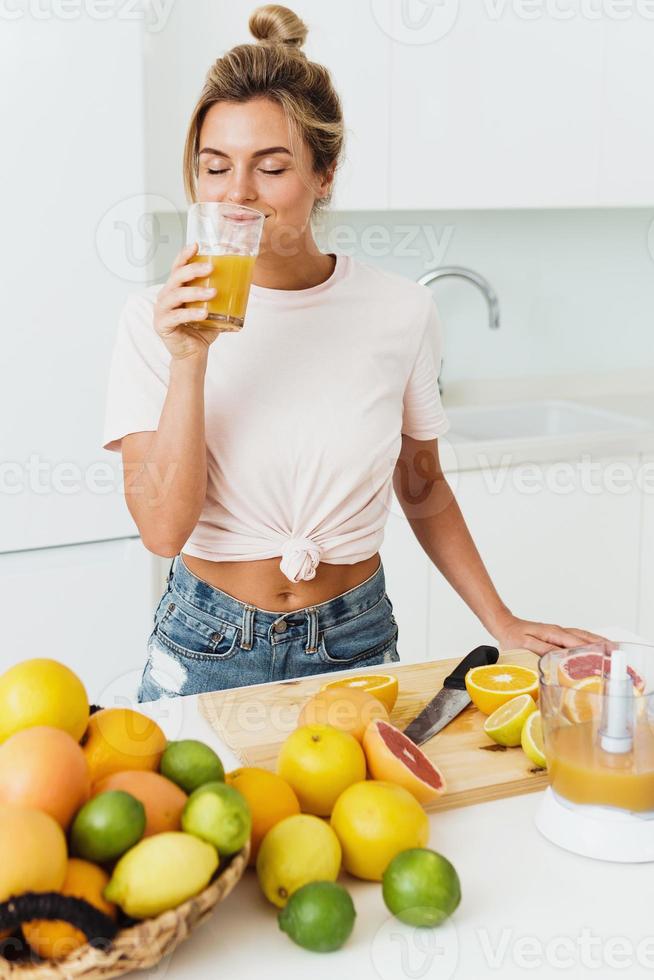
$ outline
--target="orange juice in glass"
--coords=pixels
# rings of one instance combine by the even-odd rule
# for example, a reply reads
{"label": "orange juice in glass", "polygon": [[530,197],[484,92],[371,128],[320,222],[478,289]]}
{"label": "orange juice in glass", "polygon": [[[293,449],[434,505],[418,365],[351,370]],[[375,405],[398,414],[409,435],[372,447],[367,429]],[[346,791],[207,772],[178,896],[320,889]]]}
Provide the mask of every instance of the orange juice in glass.
{"label": "orange juice in glass", "polygon": [[246,207],[219,202],[198,202],[189,207],[187,227],[187,244],[198,242],[198,252],[191,261],[200,263],[209,262],[212,267],[211,274],[193,279],[190,284],[203,287],[215,287],[216,295],[208,301],[196,301],[185,304],[186,308],[208,308],[206,320],[193,324],[201,328],[204,324],[230,331],[240,330],[243,326],[255,261],[257,256],[265,217],[261,212]]}

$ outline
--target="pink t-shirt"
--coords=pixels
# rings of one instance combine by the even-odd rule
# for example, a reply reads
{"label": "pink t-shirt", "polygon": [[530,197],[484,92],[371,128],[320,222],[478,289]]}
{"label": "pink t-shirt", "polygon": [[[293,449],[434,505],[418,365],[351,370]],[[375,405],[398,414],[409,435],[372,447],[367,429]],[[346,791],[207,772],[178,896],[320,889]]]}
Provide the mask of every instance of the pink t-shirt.
{"label": "pink t-shirt", "polygon": [[[355,564],[379,551],[392,499],[392,474],[400,451],[402,432],[418,440],[433,440],[451,427],[440,402],[437,380],[441,357],[441,327],[429,288],[339,254],[331,278],[316,286],[299,290],[278,290],[252,285],[243,330],[220,335],[209,351],[205,385],[205,409],[208,474],[207,494],[199,521],[181,551],[213,561],[261,560],[281,555],[280,568],[291,582],[314,578],[317,563]],[[124,434],[156,430],[168,389],[170,354],[153,327],[153,306],[161,284],[129,296],[121,316],[109,374],[103,444],[107,450],[118,451]]]}

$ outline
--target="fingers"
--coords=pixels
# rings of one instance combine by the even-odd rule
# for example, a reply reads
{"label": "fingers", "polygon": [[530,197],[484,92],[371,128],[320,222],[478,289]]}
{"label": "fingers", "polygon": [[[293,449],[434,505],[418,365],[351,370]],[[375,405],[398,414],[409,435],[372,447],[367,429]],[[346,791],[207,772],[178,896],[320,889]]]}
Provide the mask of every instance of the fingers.
{"label": "fingers", "polygon": [[197,243],[191,243],[183,248],[178,254],[173,262],[172,269],[174,271],[187,264],[192,256],[197,252]]}
{"label": "fingers", "polygon": [[155,325],[162,336],[165,336],[173,332],[180,326],[204,320],[209,312],[205,306],[204,308],[177,309],[171,311],[164,316],[159,323]]}
{"label": "fingers", "polygon": [[570,632],[578,636],[585,641],[590,643],[601,642],[613,642],[608,638],[583,629],[573,628],[565,628]]}
{"label": "fingers", "polygon": [[208,276],[212,271],[212,266],[210,262],[197,262],[193,263],[189,263],[173,270],[167,284],[168,289],[180,285],[194,279]]}

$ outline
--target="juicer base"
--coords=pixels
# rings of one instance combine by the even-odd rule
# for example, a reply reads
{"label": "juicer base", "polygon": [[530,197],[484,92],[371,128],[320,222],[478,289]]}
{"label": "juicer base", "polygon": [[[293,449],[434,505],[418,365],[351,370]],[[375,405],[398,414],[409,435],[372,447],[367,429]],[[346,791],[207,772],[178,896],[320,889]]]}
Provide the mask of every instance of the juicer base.
{"label": "juicer base", "polygon": [[544,837],[566,850],[585,856],[608,861],[631,863],[654,861],[654,812],[648,812],[641,815],[612,807],[574,804],[563,800],[549,786],[544,794],[535,818],[536,827]]}

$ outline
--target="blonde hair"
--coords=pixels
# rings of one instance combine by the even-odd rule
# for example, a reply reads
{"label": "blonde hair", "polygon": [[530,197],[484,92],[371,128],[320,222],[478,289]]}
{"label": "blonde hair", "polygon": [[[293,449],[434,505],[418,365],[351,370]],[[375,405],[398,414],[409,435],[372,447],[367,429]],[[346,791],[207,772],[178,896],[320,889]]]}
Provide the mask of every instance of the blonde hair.
{"label": "blonde hair", "polygon": [[[321,175],[336,170],[343,150],[344,130],[342,107],[327,69],[320,64],[309,61],[301,49],[308,32],[307,26],[291,9],[275,4],[268,4],[255,9],[249,20],[249,30],[259,43],[237,45],[214,62],[207,73],[202,91],[189,122],[184,150],[183,171],[185,189],[189,201],[196,201],[199,160],[199,136],[204,117],[211,106],[219,102],[245,103],[256,98],[270,98],[281,107],[288,123],[292,151],[297,161],[299,140],[303,140],[311,152],[313,172]],[[331,197],[331,190],[326,197],[315,201],[313,211],[328,204]]]}

